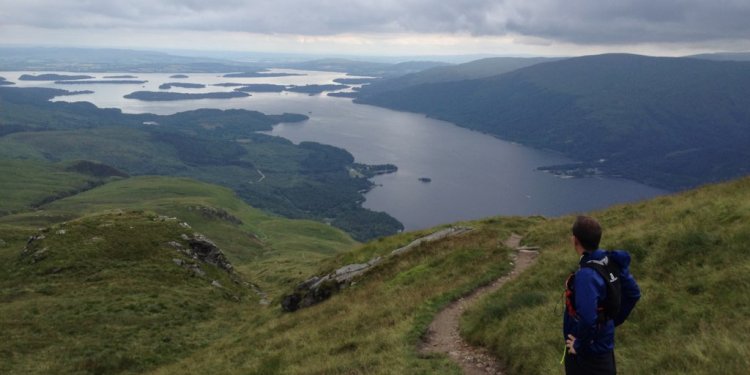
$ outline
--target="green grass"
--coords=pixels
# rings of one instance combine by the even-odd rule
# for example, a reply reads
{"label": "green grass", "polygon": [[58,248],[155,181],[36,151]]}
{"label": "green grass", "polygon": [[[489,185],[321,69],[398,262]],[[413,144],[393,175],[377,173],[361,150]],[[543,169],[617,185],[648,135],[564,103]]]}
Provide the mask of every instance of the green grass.
{"label": "green grass", "polygon": [[[329,374],[458,374],[460,370],[443,355],[419,355],[416,346],[436,313],[442,307],[476,287],[509,272],[511,251],[501,244],[512,232],[524,235],[524,243],[543,247],[536,265],[473,308],[462,318],[462,335],[493,350],[513,374],[564,373],[558,362],[561,351],[562,281],[578,260],[569,243],[569,228],[574,218],[493,218],[468,223],[475,231],[421,246],[402,256],[389,258],[368,275],[321,304],[293,313],[282,313],[278,305],[280,296],[309,275],[326,273],[342,265],[382,256],[438,228],[381,238],[347,252],[355,243],[341,232],[319,223],[274,217],[247,206],[228,189],[187,179],[149,176],[119,180],[45,206],[39,211],[0,217],[0,323],[9,340],[0,341],[0,373],[124,373]],[[632,271],[640,283],[644,296],[627,323],[618,329],[618,365],[622,373],[741,374],[750,366],[750,295],[750,256],[746,249],[750,239],[750,179],[746,179],[592,213],[605,227],[604,247],[628,249],[634,257]],[[226,291],[211,287],[204,279],[189,276],[171,260],[180,255],[163,244],[193,230],[204,233],[220,245],[243,278],[271,291],[272,305],[263,307],[254,292],[235,286],[217,269],[208,276],[232,287]],[[22,251],[29,236],[49,225],[45,240],[31,243],[32,252],[47,248],[47,257],[34,264]],[[179,220],[160,220],[158,215],[175,216]],[[192,230],[179,226],[181,221],[190,223]]]}
{"label": "green grass", "polygon": [[[5,339],[0,341],[0,373],[127,373],[140,372],[174,360],[202,347],[228,329],[221,324],[238,310],[258,308],[257,297],[250,289],[234,283],[226,272],[210,265],[201,265],[206,277],[198,277],[172,262],[176,259],[190,260],[167,245],[169,241],[187,243],[179,238],[184,229],[175,222],[155,220],[158,216],[139,213],[121,213],[92,216],[54,226],[42,232],[45,237],[28,245],[26,251],[4,248],[0,253],[0,321]],[[211,280],[219,281],[224,288],[211,287]],[[0,235],[7,236],[7,231],[0,229]]]}
{"label": "green grass", "polygon": [[0,159],[0,197],[0,216],[28,209],[53,199],[74,194],[82,190],[90,188],[99,183],[100,179],[82,174],[73,172],[65,171],[61,166],[29,160],[12,160]]}
{"label": "green grass", "polygon": [[[283,313],[275,309],[258,321],[246,322],[239,326],[236,334],[226,336],[200,354],[159,369],[158,373],[169,373],[286,374],[459,374],[459,369],[443,356],[420,356],[416,350],[418,340],[439,309],[479,285],[487,283],[508,271],[511,251],[501,243],[514,230],[522,230],[539,219],[496,219],[486,222],[474,222],[475,231],[459,236],[420,246],[406,255],[389,259],[362,280],[323,303],[294,313]],[[354,252],[343,254],[321,267],[328,270],[332,265],[364,260],[376,255],[384,255],[431,230],[418,233],[408,233],[371,242]]]}
{"label": "green grass", "polygon": [[[318,222],[303,220],[291,220],[263,212],[247,205],[230,190],[219,186],[184,178],[153,176],[142,176],[115,181],[88,191],[46,205],[40,210],[0,218],[0,224],[33,227],[43,227],[54,223],[104,211],[119,210],[148,210],[159,214],[178,218],[192,226],[192,230],[207,234],[224,250],[229,258],[238,268],[265,290],[273,294],[289,287],[315,271],[321,261],[340,252],[351,249],[356,243],[347,235],[339,230]],[[216,212],[225,212],[225,218]]]}
{"label": "green grass", "polygon": [[[621,373],[644,374],[744,374],[750,366],[750,296],[746,292],[750,284],[750,254],[746,251],[750,238],[750,179],[746,179],[632,205],[620,206],[592,214],[602,222],[604,229],[603,248],[629,250],[633,257],[632,272],[641,286],[643,297],[627,322],[617,329],[617,362]],[[574,218],[563,217],[532,229],[528,237],[529,242],[545,246],[539,262],[520,277],[467,313],[462,322],[462,333],[472,341],[487,346],[506,363],[512,374],[564,373],[559,360],[564,345],[561,332],[563,279],[576,266],[577,258],[569,243],[569,228]]]}

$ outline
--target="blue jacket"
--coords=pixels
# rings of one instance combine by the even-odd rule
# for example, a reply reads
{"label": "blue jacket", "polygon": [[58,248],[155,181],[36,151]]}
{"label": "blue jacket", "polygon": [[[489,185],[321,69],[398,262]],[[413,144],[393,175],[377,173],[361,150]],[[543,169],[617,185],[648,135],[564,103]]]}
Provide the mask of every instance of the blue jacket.
{"label": "blue jacket", "polygon": [[[635,280],[629,272],[631,257],[626,251],[615,251],[611,253],[610,260],[616,262],[621,270],[621,293],[622,297],[619,315],[616,319],[602,323],[598,323],[597,306],[601,304],[606,297],[606,287],[605,282],[599,274],[593,268],[579,268],[575,275],[574,284],[575,297],[574,305],[577,315],[576,317],[570,316],[567,311],[564,312],[563,327],[564,339],[571,333],[576,339],[573,346],[579,355],[596,354],[604,354],[614,350],[614,338],[615,328],[625,321],[640,297],[640,290]],[[600,260],[608,254],[603,250],[599,249],[592,252],[585,252],[580,260],[579,266],[590,260]]]}

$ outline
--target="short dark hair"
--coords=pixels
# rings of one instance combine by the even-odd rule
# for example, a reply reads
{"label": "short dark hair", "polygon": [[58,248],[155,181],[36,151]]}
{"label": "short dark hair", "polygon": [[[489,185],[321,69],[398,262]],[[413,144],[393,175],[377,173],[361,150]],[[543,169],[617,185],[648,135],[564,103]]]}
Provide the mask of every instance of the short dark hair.
{"label": "short dark hair", "polygon": [[572,233],[585,250],[590,251],[597,250],[601,239],[602,231],[600,224],[593,218],[585,216],[578,216],[572,228]]}

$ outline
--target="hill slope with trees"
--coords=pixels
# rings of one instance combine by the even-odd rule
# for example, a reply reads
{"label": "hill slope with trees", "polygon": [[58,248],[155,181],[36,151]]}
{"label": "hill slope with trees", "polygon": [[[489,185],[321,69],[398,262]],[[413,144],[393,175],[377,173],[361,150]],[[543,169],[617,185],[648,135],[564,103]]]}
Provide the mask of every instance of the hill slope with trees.
{"label": "hill slope with trees", "polygon": [[497,76],[482,79],[418,85],[405,89],[370,95],[364,90],[357,101],[400,110],[416,112],[538,148],[556,150],[583,163],[578,165],[551,168],[563,174],[576,169],[585,170],[599,169],[610,175],[619,175],[663,188],[680,189],[740,176],[749,172],[750,158],[750,63],[725,61],[721,62],[686,58],[658,58],[633,55],[610,54],[575,58],[539,64]]}

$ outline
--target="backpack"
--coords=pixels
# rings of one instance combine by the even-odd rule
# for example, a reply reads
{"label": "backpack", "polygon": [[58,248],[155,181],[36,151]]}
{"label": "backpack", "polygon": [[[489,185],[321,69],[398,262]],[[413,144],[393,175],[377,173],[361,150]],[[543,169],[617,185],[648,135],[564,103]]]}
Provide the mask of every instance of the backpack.
{"label": "backpack", "polygon": [[[581,268],[589,268],[594,269],[605,282],[606,290],[606,297],[597,308],[598,316],[598,322],[603,323],[609,320],[614,320],[619,314],[621,302],[621,283],[620,279],[621,273],[620,268],[616,263],[610,260],[610,251],[606,256],[599,260],[591,260],[581,265]],[[575,310],[575,300],[574,283],[575,273],[571,273],[566,281],[565,302],[568,314],[572,317],[577,317],[577,313]]]}

